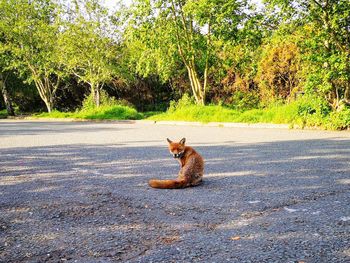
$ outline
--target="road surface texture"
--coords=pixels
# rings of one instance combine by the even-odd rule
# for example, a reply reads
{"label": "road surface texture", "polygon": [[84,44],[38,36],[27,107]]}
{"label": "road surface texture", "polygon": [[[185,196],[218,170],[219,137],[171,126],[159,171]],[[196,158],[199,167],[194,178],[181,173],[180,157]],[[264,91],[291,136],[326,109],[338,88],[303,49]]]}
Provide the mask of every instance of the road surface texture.
{"label": "road surface texture", "polygon": [[[0,262],[233,262],[350,262],[350,132],[305,131],[301,130],[178,126],[124,122],[96,123],[82,122],[16,121],[2,120],[0,127]],[[167,150],[166,137],[176,140],[186,137],[188,145],[193,146],[205,159],[205,180],[202,186],[178,190],[159,190],[150,188],[146,182],[152,178],[175,178],[180,167]]]}

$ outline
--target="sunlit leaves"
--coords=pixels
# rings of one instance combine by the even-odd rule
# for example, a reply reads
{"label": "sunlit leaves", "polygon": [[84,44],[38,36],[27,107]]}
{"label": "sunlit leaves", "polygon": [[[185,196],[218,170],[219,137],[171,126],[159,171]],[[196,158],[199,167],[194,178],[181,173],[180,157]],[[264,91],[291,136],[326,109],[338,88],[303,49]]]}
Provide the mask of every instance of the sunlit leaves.
{"label": "sunlit leaves", "polygon": [[217,45],[213,42],[233,37],[242,21],[242,10],[245,2],[232,0],[228,1],[217,0],[213,1],[202,0],[198,1],[178,1],[158,0],[154,1],[138,0],[129,10],[125,38],[125,42],[129,49],[130,61],[139,75],[146,76],[157,73],[164,82],[175,77],[187,70],[190,85],[197,102],[204,103],[207,86],[208,73],[218,54],[214,49]]}
{"label": "sunlit leaves", "polygon": [[1,0],[0,5],[0,26],[2,51],[6,50],[7,59],[6,68],[16,71],[19,74],[28,82],[34,82],[41,97],[50,111],[53,107],[54,99],[60,80],[65,74],[61,65],[57,60],[60,55],[60,51],[56,45],[59,33],[60,11],[59,7],[51,1],[40,0],[30,1],[18,0],[20,1],[6,0]]}
{"label": "sunlit leaves", "polygon": [[258,73],[255,80],[259,83],[260,92],[263,99],[265,101],[271,102],[277,99],[281,99],[285,100],[291,96],[293,92],[297,90],[299,85],[300,76],[298,76],[301,66],[299,49],[294,42],[284,40],[276,39],[277,40],[265,46],[263,54],[258,66]]}
{"label": "sunlit leaves", "polygon": [[78,11],[70,16],[62,25],[62,32],[58,43],[63,52],[62,53],[61,62],[66,66],[66,71],[75,76],[80,81],[89,84],[92,93],[97,92],[96,99],[96,104],[99,105],[99,90],[103,84],[112,80],[113,78],[121,75],[121,71],[120,54],[120,47],[117,42],[118,38],[114,36],[110,29],[111,24],[109,23],[107,10],[101,6],[99,2],[95,0],[85,0],[79,5],[77,2],[75,8]]}

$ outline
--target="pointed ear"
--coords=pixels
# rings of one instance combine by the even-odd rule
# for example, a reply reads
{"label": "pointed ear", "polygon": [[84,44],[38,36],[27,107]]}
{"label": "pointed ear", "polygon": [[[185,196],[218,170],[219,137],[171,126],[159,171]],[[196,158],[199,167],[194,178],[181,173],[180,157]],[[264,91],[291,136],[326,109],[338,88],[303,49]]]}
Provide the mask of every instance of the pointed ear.
{"label": "pointed ear", "polygon": [[185,144],[186,139],[184,138],[182,138],[179,143],[183,145]]}
{"label": "pointed ear", "polygon": [[168,137],[167,140],[169,144],[172,143],[172,142]]}

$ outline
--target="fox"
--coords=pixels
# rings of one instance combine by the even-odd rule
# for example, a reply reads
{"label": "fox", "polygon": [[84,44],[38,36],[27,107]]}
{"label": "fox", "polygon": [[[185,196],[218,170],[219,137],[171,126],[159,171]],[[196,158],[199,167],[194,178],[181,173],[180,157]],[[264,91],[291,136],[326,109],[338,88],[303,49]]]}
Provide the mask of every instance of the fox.
{"label": "fox", "polygon": [[153,179],[149,180],[149,184],[152,188],[167,189],[177,189],[200,185],[202,181],[204,170],[204,161],[201,155],[195,151],[192,147],[185,146],[186,139],[182,138],[179,142],[174,142],[167,138],[168,146],[169,150],[173,157],[179,161],[180,165],[180,170],[176,179],[170,180],[161,180]]}

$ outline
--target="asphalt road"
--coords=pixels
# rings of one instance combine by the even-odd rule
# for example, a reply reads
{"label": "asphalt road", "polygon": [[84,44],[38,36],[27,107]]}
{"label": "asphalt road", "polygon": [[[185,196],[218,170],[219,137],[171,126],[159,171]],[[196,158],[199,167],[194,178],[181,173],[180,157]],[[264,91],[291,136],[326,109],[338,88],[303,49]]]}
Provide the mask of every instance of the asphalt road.
{"label": "asphalt road", "polygon": [[[1,120],[0,125],[0,262],[225,262],[350,262],[350,132],[337,132],[273,129],[202,127],[123,123],[54,122],[36,121],[15,121]],[[174,178],[178,170],[178,163],[172,158],[167,149],[166,137],[175,140],[186,137],[188,145],[193,146],[205,159],[205,182],[199,187],[176,190],[163,190],[151,189],[146,182],[151,178]]]}

